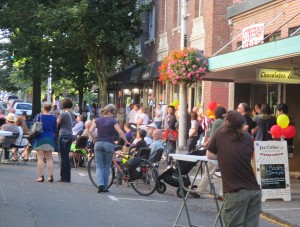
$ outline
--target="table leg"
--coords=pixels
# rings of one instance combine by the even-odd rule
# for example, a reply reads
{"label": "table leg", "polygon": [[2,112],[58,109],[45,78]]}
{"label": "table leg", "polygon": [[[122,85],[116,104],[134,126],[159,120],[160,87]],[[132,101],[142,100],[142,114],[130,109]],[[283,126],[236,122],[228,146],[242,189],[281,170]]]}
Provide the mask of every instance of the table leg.
{"label": "table leg", "polygon": [[[187,190],[187,193],[185,197],[184,195],[184,191],[185,189],[183,179],[181,172],[181,167],[180,169],[179,161],[175,161],[177,162],[179,179],[180,189],[183,194],[182,196],[183,200],[183,204],[182,204],[179,212],[176,219],[174,226],[178,226],[177,223],[182,213],[183,208],[185,207],[186,212],[189,224],[189,226],[195,226],[191,224],[191,222],[186,201],[189,195],[190,190]],[[189,189],[193,186],[199,172],[201,168],[201,165],[198,166],[200,167],[198,167],[194,178]]]}
{"label": "table leg", "polygon": [[219,207],[219,206],[215,190],[215,186],[214,185],[211,181],[211,179],[209,173],[208,162],[205,161],[204,164],[205,162],[205,166],[208,177],[208,179],[210,187],[210,191],[213,193],[215,202],[216,204],[217,209],[218,213],[217,217],[215,221],[214,226],[215,226],[218,219],[220,220],[220,223],[222,227],[223,227],[223,223],[220,215],[221,211]]}
{"label": "table leg", "polygon": [[184,196],[184,186],[183,177],[182,177],[180,165],[178,160],[176,161],[177,163],[178,173],[180,188],[182,195],[183,203],[179,212],[176,219],[174,226],[176,226],[179,219],[181,215],[183,208],[184,206],[185,208],[188,220],[189,226],[192,226],[190,219],[190,218],[187,206],[186,200],[188,196],[189,192],[188,191],[186,196]]}

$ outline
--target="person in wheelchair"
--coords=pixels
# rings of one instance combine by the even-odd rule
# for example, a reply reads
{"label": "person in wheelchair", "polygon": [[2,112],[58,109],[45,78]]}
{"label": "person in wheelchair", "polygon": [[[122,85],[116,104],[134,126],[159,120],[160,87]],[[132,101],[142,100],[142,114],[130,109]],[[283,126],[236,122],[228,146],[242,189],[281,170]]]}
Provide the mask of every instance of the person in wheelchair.
{"label": "person in wheelchair", "polygon": [[83,120],[83,116],[81,115],[77,115],[76,120],[77,123],[76,123],[72,129],[73,141],[75,141],[79,135],[81,135],[83,133],[85,124],[84,124]]}
{"label": "person in wheelchair", "polygon": [[[93,145],[93,140],[90,134],[89,135],[89,130],[92,124],[92,122],[91,120],[87,120],[84,125],[86,127],[81,135],[83,137],[88,137],[87,144],[86,143],[86,148],[90,149]],[[81,154],[77,152],[71,152],[70,155],[70,162],[72,166],[73,164],[73,155],[74,157],[76,162],[79,162],[79,167],[83,167],[84,165],[84,160],[80,160],[81,156]],[[72,143],[71,147],[71,151],[74,151],[77,141],[77,139],[81,136],[77,136],[75,141]],[[97,134],[97,129],[95,129],[94,131],[94,135],[96,138]]]}
{"label": "person in wheelchair", "polygon": [[[6,122],[5,124],[1,126],[1,130],[13,132],[12,133],[16,136],[12,137],[0,136],[0,145],[4,150],[4,158],[3,163],[8,163],[9,161],[9,152],[8,148],[15,142],[19,133],[19,129],[18,128],[15,124],[16,118],[15,119],[15,114],[11,113],[10,113],[4,118],[6,118]],[[2,153],[1,154],[2,156]]]}
{"label": "person in wheelchair", "polygon": [[22,116],[18,116],[16,120],[15,124],[18,128],[19,132],[19,135],[15,142],[12,145],[13,148],[12,149],[13,156],[11,160],[13,161],[17,161],[18,157],[18,149],[21,148],[25,148],[25,147],[28,142],[26,138],[23,138],[23,135],[28,135],[29,133],[29,131],[27,127],[23,117]]}
{"label": "person in wheelchair", "polygon": [[156,161],[156,156],[159,149],[164,149],[162,138],[162,131],[159,129],[155,129],[153,132],[153,136],[154,142],[148,147],[151,149],[149,159],[150,162],[153,163]]}

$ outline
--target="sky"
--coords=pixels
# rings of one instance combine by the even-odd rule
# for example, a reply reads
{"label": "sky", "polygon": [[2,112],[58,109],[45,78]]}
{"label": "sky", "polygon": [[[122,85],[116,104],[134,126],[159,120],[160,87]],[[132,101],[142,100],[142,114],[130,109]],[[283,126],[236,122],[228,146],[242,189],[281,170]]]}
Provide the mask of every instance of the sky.
{"label": "sky", "polygon": [[0,43],[9,43],[9,39],[3,37],[3,35],[5,32],[5,30],[1,30],[0,28]]}

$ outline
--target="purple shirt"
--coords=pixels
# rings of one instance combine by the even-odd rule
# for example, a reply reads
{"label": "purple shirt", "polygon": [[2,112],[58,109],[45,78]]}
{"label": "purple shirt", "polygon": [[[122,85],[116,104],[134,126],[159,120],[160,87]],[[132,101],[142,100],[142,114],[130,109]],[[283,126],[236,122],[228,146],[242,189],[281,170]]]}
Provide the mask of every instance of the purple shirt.
{"label": "purple shirt", "polygon": [[102,118],[97,118],[95,121],[98,134],[96,140],[96,142],[100,141],[103,142],[107,142],[115,144],[114,143],[114,138],[116,133],[115,132],[114,125],[118,123],[117,122],[113,117],[100,117]]}

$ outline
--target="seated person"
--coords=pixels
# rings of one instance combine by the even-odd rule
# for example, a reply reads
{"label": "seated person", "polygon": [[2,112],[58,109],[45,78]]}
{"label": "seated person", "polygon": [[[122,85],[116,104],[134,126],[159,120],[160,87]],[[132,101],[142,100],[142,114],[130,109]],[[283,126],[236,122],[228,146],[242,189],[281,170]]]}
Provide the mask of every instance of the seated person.
{"label": "seated person", "polygon": [[[150,145],[153,141],[153,139],[148,136],[147,133],[146,134],[146,135],[144,139],[145,143],[146,141],[147,146],[146,147]],[[133,144],[136,144],[138,141],[137,137],[133,142]],[[140,128],[140,130],[142,130],[146,132],[146,131],[144,128]]]}
{"label": "seated person", "polygon": [[84,130],[84,126],[83,117],[82,115],[78,115],[76,118],[77,123],[76,123],[72,129],[73,140],[74,142],[79,134],[80,136],[80,133]]}
{"label": "seated person", "polygon": [[[81,135],[82,136],[88,137],[88,142],[87,147],[89,148],[93,142],[93,140],[90,134],[89,135],[89,130],[92,124],[92,121],[91,120],[87,120],[85,123],[85,129]],[[97,135],[97,129],[95,129],[94,134],[96,138]]]}
{"label": "seated person", "polygon": [[139,129],[137,132],[137,137],[135,141],[133,143],[130,150],[130,152],[133,156],[140,148],[144,147],[147,147],[147,144],[144,139],[146,136],[146,131],[142,129]]}
{"label": "seated person", "polygon": [[[89,130],[92,124],[92,122],[91,120],[87,120],[84,125],[85,125],[85,129],[81,135],[81,136],[86,137],[88,137],[88,139],[86,147],[89,148],[93,144],[93,140],[89,133]],[[70,152],[70,158],[71,166],[73,163],[73,155],[77,163],[80,158],[81,153],[76,153]],[[76,140],[72,143],[70,151],[74,151],[76,144]],[[83,165],[83,160],[80,160],[79,163],[79,167],[82,167]],[[96,132],[93,133],[96,134]]]}
{"label": "seated person", "polygon": [[162,148],[164,149],[163,145],[162,136],[163,134],[161,130],[159,129],[155,129],[153,132],[153,137],[154,141],[149,147],[151,150],[149,158],[149,161],[153,163],[153,162],[157,161],[155,160],[157,152],[157,151]]}
{"label": "seated person", "polygon": [[126,136],[127,141],[131,142],[133,138],[133,136],[129,123],[125,123],[124,126],[125,134],[125,138]]}
{"label": "seated person", "polygon": [[[18,135],[19,134],[19,130],[17,126],[15,125],[16,117],[15,119],[15,114],[11,113],[10,113],[5,117],[6,119],[6,124],[5,124],[1,126],[1,130],[8,131],[12,132],[14,135]],[[9,147],[16,141],[16,138],[8,138],[4,136],[0,136],[0,146],[4,148],[8,148]],[[3,163],[8,162],[9,156],[9,150],[7,149],[5,149],[5,153]]]}
{"label": "seated person", "polygon": [[[133,138],[133,135],[131,130],[130,125],[129,123],[125,123],[124,126],[125,134],[125,138],[126,136],[127,141],[131,142]],[[124,141],[120,138],[119,137],[117,144],[117,145],[122,146],[124,145]]]}
{"label": "seated person", "polygon": [[23,135],[28,135],[29,133],[28,129],[24,120],[22,116],[18,116],[16,120],[15,125],[17,126],[19,131],[19,135],[15,142],[13,143],[12,147],[13,147],[12,151],[13,155],[12,161],[17,161],[18,155],[18,148],[24,148],[27,144],[28,142],[26,138],[23,138]]}

